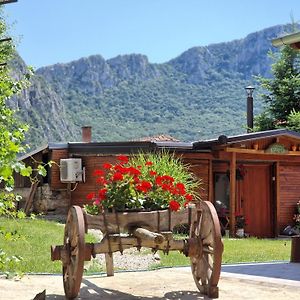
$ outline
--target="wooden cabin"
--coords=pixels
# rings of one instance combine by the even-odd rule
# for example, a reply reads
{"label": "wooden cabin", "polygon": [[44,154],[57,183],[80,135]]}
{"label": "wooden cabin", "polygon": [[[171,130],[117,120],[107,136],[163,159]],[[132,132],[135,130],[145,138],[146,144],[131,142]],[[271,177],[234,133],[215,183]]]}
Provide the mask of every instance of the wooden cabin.
{"label": "wooden cabin", "polygon": [[[34,203],[35,210],[47,212],[66,212],[70,205],[82,205],[86,203],[86,194],[96,190],[96,184],[92,175],[94,170],[101,167],[104,162],[114,162],[117,154],[126,154],[131,155],[140,151],[157,151],[162,148],[174,151],[183,158],[184,162],[190,164],[191,170],[203,181],[203,187],[199,192],[203,199],[214,203],[222,220],[223,229],[229,229],[234,236],[235,230],[236,215],[242,215],[248,220],[245,230],[250,236],[265,237],[277,237],[288,224],[293,224],[293,217],[297,202],[300,198],[300,133],[283,130],[272,130],[229,137],[221,136],[217,139],[187,143],[175,141],[142,141],[103,143],[92,143],[89,139],[79,143],[50,144],[20,158],[30,163],[32,159],[45,161],[52,160],[56,162],[41,183],[37,191]],[[65,158],[80,158],[85,171],[85,180],[75,183],[63,183],[60,179],[60,160]],[[25,189],[29,189],[28,182],[20,179],[16,174],[16,186],[21,194],[26,196]]]}

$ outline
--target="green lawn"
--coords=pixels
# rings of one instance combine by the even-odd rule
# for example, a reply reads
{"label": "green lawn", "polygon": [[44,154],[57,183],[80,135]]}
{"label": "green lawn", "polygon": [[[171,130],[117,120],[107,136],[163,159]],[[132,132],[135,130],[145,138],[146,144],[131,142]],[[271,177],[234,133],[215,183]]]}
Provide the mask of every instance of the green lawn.
{"label": "green lawn", "polygon": [[[12,265],[10,270],[3,270],[0,264],[0,272],[9,271],[16,271],[23,273],[35,272],[60,273],[62,268],[60,260],[52,263],[50,255],[50,245],[60,245],[63,243],[64,225],[56,222],[37,219],[15,219],[0,218],[0,247],[6,254],[20,256],[23,258],[18,266],[17,270]],[[15,233],[9,241],[4,238],[4,234],[10,231]],[[91,241],[92,238],[88,236],[86,241]]]}
{"label": "green lawn", "polygon": [[[291,240],[263,239],[252,238],[240,239],[231,239],[225,238],[223,240],[224,246],[224,250],[222,259],[222,263],[226,263],[228,264],[232,263],[247,262],[259,262],[276,261],[289,260],[290,258]],[[182,266],[190,264],[189,258],[178,252],[169,252],[169,255],[164,255],[161,252],[161,263],[153,267],[176,266]]]}
{"label": "green lawn", "polygon": [[[17,270],[23,273],[36,272],[57,273],[61,273],[61,262],[52,262],[50,258],[50,245],[55,245],[62,244],[64,226],[59,223],[36,219],[35,220],[27,219],[14,220],[5,218],[0,218],[0,248],[5,251],[7,255],[18,255],[24,257]],[[223,263],[252,262],[274,261],[289,260],[291,243],[290,240],[282,240],[262,239],[248,238],[246,239],[224,239],[224,246]],[[161,261],[158,267],[189,265],[189,258],[178,252],[173,251],[168,255],[161,254]],[[7,231],[15,232],[8,241],[3,238]],[[9,271],[16,271],[13,266],[5,269],[0,265],[0,272]],[[99,267],[92,263],[89,271],[99,271]],[[92,241],[92,237],[87,235],[87,240]]]}

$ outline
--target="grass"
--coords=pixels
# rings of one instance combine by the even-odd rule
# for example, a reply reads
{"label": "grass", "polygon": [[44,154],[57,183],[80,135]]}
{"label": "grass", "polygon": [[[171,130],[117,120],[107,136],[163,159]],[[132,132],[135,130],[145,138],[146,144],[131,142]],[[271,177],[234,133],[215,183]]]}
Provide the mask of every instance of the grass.
{"label": "grass", "polygon": [[[11,256],[13,255],[23,257],[16,270],[13,264],[10,269],[2,270],[0,264],[0,272],[7,271],[13,272],[28,273],[34,272],[43,273],[61,273],[62,267],[61,262],[59,261],[52,262],[50,255],[50,245],[59,245],[63,244],[64,226],[60,223],[38,219],[16,219],[0,218],[0,243],[0,247],[7,255]],[[15,234],[8,240],[4,239],[4,235],[10,236],[9,232],[14,232]],[[88,236],[86,240],[91,243],[92,237]]]}
{"label": "grass", "polygon": [[[37,219],[22,219],[16,220],[4,218],[0,218],[0,248],[4,250],[7,255],[19,255],[23,258],[18,267],[18,271],[22,273],[61,273],[61,261],[52,262],[50,258],[50,245],[57,245],[62,244],[64,227],[60,223]],[[260,239],[253,238],[241,239],[232,239],[224,238],[224,244],[223,263],[254,262],[276,261],[289,260],[291,244],[290,240]],[[156,264],[153,268],[162,267],[191,265],[189,259],[177,251],[173,251],[166,255],[161,254],[161,259],[160,264]],[[97,272],[104,270],[95,262],[88,263],[88,273]],[[10,231],[15,232],[11,237],[8,233],[9,240],[4,239],[4,234]],[[95,241],[93,237],[87,235],[86,239],[88,243]],[[14,269],[1,269],[0,263],[0,271],[17,271]],[[175,235],[175,238],[181,238],[182,236]]]}
{"label": "grass", "polygon": [[[289,260],[290,258],[291,240],[265,239],[250,238],[242,239],[231,239],[225,238],[223,240],[224,246],[224,250],[222,259],[222,263],[229,264],[233,263],[252,262],[263,262],[278,261]],[[160,263],[152,267],[154,268],[170,266],[186,266],[190,265],[190,259],[177,251],[173,251],[166,255],[160,253],[161,259]]]}

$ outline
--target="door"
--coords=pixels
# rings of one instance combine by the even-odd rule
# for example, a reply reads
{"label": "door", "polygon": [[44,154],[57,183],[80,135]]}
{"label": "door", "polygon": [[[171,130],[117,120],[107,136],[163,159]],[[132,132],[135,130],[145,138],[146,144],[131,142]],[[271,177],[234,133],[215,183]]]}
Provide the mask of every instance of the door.
{"label": "door", "polygon": [[244,231],[250,234],[250,236],[265,237],[273,237],[274,235],[273,220],[271,202],[271,165],[267,164],[254,164],[252,165],[244,165],[245,169],[245,174],[243,178],[240,182],[241,186],[240,185],[241,190],[239,196],[241,212],[246,217],[247,224]]}

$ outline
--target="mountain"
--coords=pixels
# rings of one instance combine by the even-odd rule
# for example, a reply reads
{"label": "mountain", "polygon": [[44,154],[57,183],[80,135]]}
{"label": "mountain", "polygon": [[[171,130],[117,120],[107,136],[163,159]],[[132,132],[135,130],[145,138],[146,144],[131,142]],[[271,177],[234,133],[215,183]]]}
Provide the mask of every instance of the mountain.
{"label": "mountain", "polygon": [[[27,141],[30,147],[35,147],[40,146],[50,140],[60,140],[71,139],[74,134],[74,126],[68,120],[63,101],[59,94],[55,93],[52,89],[50,84],[46,82],[43,77],[36,75],[31,78],[31,83],[30,87],[22,91],[21,95],[15,96],[8,100],[8,105],[15,110],[22,121],[30,125],[30,129],[27,135]],[[11,63],[11,67],[13,70],[13,76],[19,78],[28,71],[25,62],[17,55]]]}
{"label": "mountain", "polygon": [[[93,129],[93,141],[103,141],[130,140],[163,133],[171,135],[181,140],[197,140],[223,134],[237,134],[245,131],[246,97],[244,87],[255,82],[253,76],[257,75],[270,76],[270,60],[267,55],[271,47],[271,39],[287,30],[287,26],[275,26],[249,35],[243,39],[201,47],[192,48],[166,63],[158,64],[151,64],[145,55],[135,54],[118,56],[112,59],[106,60],[99,54],[67,63],[43,67],[37,70],[31,88],[15,101],[21,109],[20,112],[23,118],[34,126],[33,135],[39,139],[32,139],[33,144],[40,144],[42,140],[61,141],[80,140],[80,126],[91,125]],[[256,113],[261,109],[258,92],[254,96]]]}

